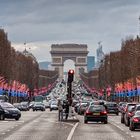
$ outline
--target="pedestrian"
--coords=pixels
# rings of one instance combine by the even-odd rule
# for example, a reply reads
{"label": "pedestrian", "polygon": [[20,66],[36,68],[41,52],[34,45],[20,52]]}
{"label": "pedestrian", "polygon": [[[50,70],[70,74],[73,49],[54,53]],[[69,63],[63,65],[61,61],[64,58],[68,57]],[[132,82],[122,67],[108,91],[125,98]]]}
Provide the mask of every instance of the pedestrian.
{"label": "pedestrian", "polygon": [[67,120],[68,119],[69,111],[69,103],[70,102],[66,101],[65,108],[65,115],[66,113],[65,119]]}
{"label": "pedestrian", "polygon": [[60,99],[58,99],[58,120],[61,121],[63,117],[62,114],[63,116],[63,110],[62,103]]}

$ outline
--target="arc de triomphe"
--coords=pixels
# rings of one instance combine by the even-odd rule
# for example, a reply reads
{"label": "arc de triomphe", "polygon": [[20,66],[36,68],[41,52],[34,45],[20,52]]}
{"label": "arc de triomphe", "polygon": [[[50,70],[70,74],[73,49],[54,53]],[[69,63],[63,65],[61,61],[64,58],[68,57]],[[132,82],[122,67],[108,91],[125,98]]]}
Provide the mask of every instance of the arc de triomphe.
{"label": "arc de triomphe", "polygon": [[87,72],[87,56],[88,52],[87,49],[87,45],[81,44],[52,44],[50,53],[51,53],[52,60],[52,64],[51,64],[53,68],[59,72],[59,78],[63,78],[63,72],[64,62],[69,59],[74,61],[75,63],[75,77],[78,78],[79,78],[79,70],[82,69],[86,72]]}

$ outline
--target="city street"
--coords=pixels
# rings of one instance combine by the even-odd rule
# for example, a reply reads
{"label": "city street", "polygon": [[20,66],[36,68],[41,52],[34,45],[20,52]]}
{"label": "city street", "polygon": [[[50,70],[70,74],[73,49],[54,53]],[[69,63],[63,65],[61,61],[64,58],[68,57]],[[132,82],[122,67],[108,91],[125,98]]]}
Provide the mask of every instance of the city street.
{"label": "city street", "polygon": [[0,140],[66,140],[68,135],[70,131],[73,126],[73,124],[66,123],[62,123],[57,121],[57,112],[55,111],[50,112],[48,110],[44,112],[39,111],[35,112],[31,111],[26,112],[22,112],[22,116],[20,120],[18,121],[7,119],[4,121],[0,121]]}
{"label": "city street", "polygon": [[128,127],[127,127],[123,124],[121,124],[120,119],[120,114],[119,116],[113,115],[109,115],[109,123],[107,124],[95,123],[89,122],[88,124],[84,124],[83,117],[83,116],[78,115],[77,118],[81,121],[77,124],[78,123],[62,122],[58,122],[57,117],[57,111],[51,111],[47,110],[44,112],[39,112],[41,111],[34,112],[30,111],[26,112],[22,112],[22,116],[20,120],[18,121],[7,119],[4,121],[0,121],[0,140],[86,140],[92,140],[90,139],[101,140],[139,140],[140,132],[140,131],[137,130],[133,132],[130,131]]}

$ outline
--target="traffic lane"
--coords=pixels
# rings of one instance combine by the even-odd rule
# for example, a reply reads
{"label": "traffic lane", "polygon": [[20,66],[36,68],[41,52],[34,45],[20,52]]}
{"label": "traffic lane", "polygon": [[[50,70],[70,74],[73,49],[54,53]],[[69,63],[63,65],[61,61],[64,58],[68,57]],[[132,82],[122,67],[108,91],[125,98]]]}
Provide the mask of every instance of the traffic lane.
{"label": "traffic lane", "polygon": [[58,122],[58,113],[57,111],[53,111],[51,112],[47,111],[44,113],[38,118],[25,125],[19,129],[13,132],[6,138],[3,137],[4,140],[66,140],[69,134],[69,133],[74,125],[72,124],[60,122]]}
{"label": "traffic lane", "polygon": [[28,123],[33,120],[37,118],[43,114],[44,113],[40,112],[33,113],[29,111],[30,112],[20,112],[22,113],[21,118],[17,121],[14,119],[5,119],[3,122],[1,119],[0,124],[0,139],[10,134],[11,132],[16,130],[23,126],[27,123]]}
{"label": "traffic lane", "polygon": [[95,140],[93,139],[98,140],[134,140],[134,138],[133,138],[128,135],[124,133],[119,129],[113,125],[111,123],[110,125],[110,120],[108,124],[105,124],[93,122],[89,122],[88,124],[84,124],[84,118],[85,117],[77,115],[79,116],[78,117],[80,121],[80,122],[73,135],[72,140]]}
{"label": "traffic lane", "polygon": [[138,140],[140,139],[140,128],[139,130],[131,131],[130,132],[129,127],[125,126],[125,124],[121,123],[121,113],[119,116],[111,115],[109,115],[109,120],[111,124],[115,126],[119,129],[124,133],[127,135],[129,135],[129,136]]}

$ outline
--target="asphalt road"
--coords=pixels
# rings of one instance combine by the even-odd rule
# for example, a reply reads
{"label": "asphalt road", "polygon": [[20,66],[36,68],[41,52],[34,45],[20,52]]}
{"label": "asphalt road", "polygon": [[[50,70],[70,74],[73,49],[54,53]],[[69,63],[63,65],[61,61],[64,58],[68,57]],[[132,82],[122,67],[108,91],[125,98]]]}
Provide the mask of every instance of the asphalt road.
{"label": "asphalt road", "polygon": [[43,112],[39,111],[35,112],[30,111],[26,112],[22,112],[22,116],[20,120],[19,121],[11,120],[0,121],[0,140],[66,140],[71,130],[71,129],[74,125],[75,124],[68,123],[58,122],[57,115],[57,111],[53,111],[51,112],[47,110],[48,111]]}
{"label": "asphalt road", "polygon": [[0,140],[139,140],[140,138],[140,130],[139,130],[132,132],[125,125],[120,123],[120,116],[113,115],[109,115],[109,123],[107,124],[95,123],[89,122],[88,124],[84,124],[83,118],[84,117],[79,115],[77,116],[80,121],[79,123],[63,122],[59,122],[58,120],[57,111],[52,111],[51,113],[48,109],[44,112],[39,111],[35,112],[31,111],[26,112],[22,112],[22,116],[20,120],[18,121],[7,119],[4,121],[0,121]]}
{"label": "asphalt road", "polygon": [[140,130],[134,131],[136,132],[131,132],[128,127],[127,127],[123,124],[121,124],[120,120],[120,116],[113,115],[109,115],[108,121],[110,122],[107,124],[98,123],[92,122],[87,123],[89,124],[84,124],[83,117],[84,116],[78,116],[80,122],[75,131],[73,135],[73,136],[72,140],[139,140],[140,138]]}

